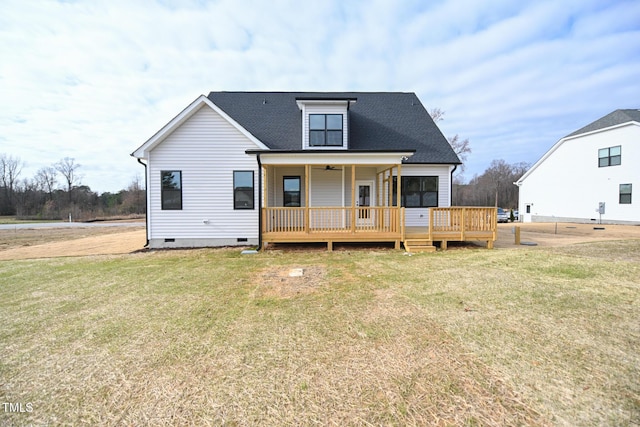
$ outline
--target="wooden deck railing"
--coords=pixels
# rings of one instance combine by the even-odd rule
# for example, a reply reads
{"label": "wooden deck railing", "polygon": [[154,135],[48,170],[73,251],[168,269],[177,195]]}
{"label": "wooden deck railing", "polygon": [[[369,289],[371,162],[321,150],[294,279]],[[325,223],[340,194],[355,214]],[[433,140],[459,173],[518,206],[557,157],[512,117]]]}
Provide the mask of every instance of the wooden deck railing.
{"label": "wooden deck railing", "polygon": [[429,222],[423,226],[405,227],[405,208],[391,207],[269,207],[262,209],[262,224],[263,242],[303,242],[324,241],[330,243],[336,241],[354,242],[363,241],[395,241],[398,249],[401,241],[414,240],[441,241],[441,248],[446,248],[447,241],[487,241],[487,247],[492,247],[497,235],[497,208],[479,207],[450,207],[429,209]]}
{"label": "wooden deck railing", "polygon": [[496,237],[497,209],[488,207],[448,207],[446,208],[430,208],[429,213],[430,235],[432,240],[439,240],[439,239],[464,241],[469,240],[481,240],[490,239],[495,242]]}
{"label": "wooden deck railing", "polygon": [[358,207],[354,208],[346,207],[269,207],[263,209],[263,233],[305,233],[309,234],[316,233],[376,233],[401,234],[403,230],[403,216],[397,207]]}

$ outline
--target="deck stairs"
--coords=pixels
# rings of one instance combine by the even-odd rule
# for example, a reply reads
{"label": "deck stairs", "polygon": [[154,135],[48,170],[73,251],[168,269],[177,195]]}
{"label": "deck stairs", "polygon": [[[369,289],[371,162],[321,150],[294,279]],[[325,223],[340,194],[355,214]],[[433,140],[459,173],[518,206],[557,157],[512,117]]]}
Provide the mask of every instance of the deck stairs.
{"label": "deck stairs", "polygon": [[413,239],[405,239],[403,243],[406,251],[410,253],[423,252],[435,252],[436,248],[433,244],[433,242],[427,239],[411,238]]}

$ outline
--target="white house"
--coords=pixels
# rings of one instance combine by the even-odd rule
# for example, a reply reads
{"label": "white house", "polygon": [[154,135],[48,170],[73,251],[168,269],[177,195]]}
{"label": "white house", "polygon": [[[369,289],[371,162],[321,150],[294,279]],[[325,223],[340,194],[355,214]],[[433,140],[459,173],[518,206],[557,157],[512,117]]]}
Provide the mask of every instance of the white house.
{"label": "white house", "polygon": [[408,244],[407,226],[429,226],[429,210],[451,206],[451,176],[460,160],[414,93],[375,93],[241,92],[212,92],[207,96],[200,96],[132,154],[146,169],[147,193],[147,238],[151,248],[244,245],[263,245],[269,242],[327,242],[330,250],[334,241],[385,241]]}
{"label": "white house", "polygon": [[624,223],[640,224],[640,198],[632,192],[640,190],[640,109],[626,109],[615,111],[561,139],[515,183],[519,188],[519,211],[523,222],[581,222]]}

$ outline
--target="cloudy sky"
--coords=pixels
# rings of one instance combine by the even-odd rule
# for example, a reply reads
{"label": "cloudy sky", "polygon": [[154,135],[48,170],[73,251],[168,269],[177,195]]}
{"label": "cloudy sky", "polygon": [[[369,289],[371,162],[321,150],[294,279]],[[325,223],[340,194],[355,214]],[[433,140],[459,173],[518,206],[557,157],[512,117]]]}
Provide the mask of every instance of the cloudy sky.
{"label": "cloudy sky", "polygon": [[81,165],[82,183],[99,192],[125,189],[144,168],[128,155],[198,96],[213,90],[344,91],[415,91],[427,109],[438,107],[447,112],[439,127],[447,137],[456,134],[470,139],[472,151],[466,163],[465,179],[481,174],[493,159],[533,163],[562,137],[618,108],[640,108],[640,1],[556,0],[552,1],[400,0],[345,1],[140,0],[78,1],[0,0],[0,151],[25,161],[22,178],[32,178],[38,169],[70,156]]}

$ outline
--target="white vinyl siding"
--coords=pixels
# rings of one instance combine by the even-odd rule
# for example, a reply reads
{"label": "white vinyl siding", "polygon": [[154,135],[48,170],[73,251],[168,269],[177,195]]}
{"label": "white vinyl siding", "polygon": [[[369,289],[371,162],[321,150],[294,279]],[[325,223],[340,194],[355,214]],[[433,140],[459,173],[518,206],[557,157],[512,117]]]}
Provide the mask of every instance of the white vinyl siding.
{"label": "white vinyl siding", "polygon": [[342,196],[342,172],[340,166],[333,170],[327,170],[321,166],[311,166],[310,193],[310,207],[337,207],[342,206],[341,200]]}
{"label": "white vinyl siding", "polygon": [[[149,239],[232,239],[243,238],[256,239],[258,235],[258,190],[254,196],[256,209],[246,210],[233,210],[233,170],[254,171],[254,186],[257,190],[257,163],[255,157],[245,154],[246,149],[257,149],[256,145],[227,121],[209,107],[203,106],[155,148],[149,154],[148,178],[149,192]],[[182,172],[182,210],[171,211],[161,210],[161,189],[160,172],[164,170],[178,170]]]}

